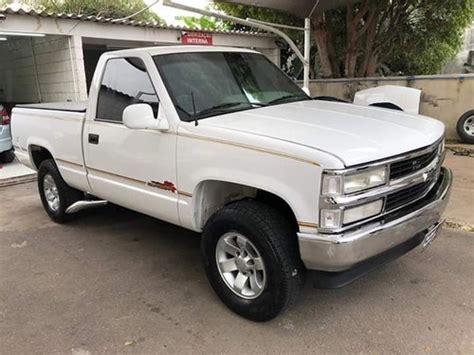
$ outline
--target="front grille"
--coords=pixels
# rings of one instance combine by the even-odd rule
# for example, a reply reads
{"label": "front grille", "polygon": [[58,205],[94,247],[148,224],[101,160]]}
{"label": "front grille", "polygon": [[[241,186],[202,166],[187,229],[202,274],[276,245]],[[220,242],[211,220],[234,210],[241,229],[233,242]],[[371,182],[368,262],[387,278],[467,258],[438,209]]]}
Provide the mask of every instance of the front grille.
{"label": "front grille", "polygon": [[389,212],[396,209],[400,207],[408,204],[422,197],[427,193],[429,188],[431,184],[431,181],[428,181],[402,190],[388,195],[386,200],[385,211]]}
{"label": "front grille", "polygon": [[435,149],[432,151],[416,157],[404,160],[391,164],[390,169],[390,178],[391,180],[400,178],[411,174],[419,170],[424,168],[430,164],[436,158],[438,153],[438,149]]}

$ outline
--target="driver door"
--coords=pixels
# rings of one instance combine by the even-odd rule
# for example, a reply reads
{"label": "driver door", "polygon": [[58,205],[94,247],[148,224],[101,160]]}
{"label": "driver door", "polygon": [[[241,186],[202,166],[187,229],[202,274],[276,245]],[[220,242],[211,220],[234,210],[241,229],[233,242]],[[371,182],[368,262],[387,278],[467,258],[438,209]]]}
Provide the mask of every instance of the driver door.
{"label": "driver door", "polygon": [[152,129],[128,129],[122,122],[122,113],[127,106],[137,103],[145,103],[152,106],[156,118],[160,110],[159,98],[148,73],[144,60],[138,57],[125,57],[123,58],[111,58],[106,62],[98,93],[95,117],[89,117],[85,125],[83,139],[84,153],[91,193],[111,202],[178,225],[177,200],[178,196],[174,187],[176,182],[175,158],[176,146],[176,135]]}

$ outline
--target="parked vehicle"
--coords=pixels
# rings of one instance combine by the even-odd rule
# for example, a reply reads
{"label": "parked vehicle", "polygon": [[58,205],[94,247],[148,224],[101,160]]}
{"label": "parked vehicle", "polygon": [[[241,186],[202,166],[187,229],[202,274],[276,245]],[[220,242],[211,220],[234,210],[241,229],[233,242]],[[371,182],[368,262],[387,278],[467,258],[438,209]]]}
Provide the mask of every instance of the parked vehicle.
{"label": "parked vehicle", "polygon": [[441,167],[444,157],[443,124],[430,118],[387,109],[313,100],[262,55],[250,50],[185,46],[134,49],[107,53],[101,57],[92,84],[88,102],[17,106],[13,112],[13,140],[19,161],[38,171],[39,194],[47,214],[58,223],[66,222],[75,211],[111,202],[201,233],[201,253],[208,279],[218,296],[230,309],[248,319],[263,321],[274,318],[294,301],[307,276],[313,278],[316,286],[331,288],[343,286],[370,270],[421,245],[426,248],[439,231],[441,216],[447,204],[452,180],[451,170]]}
{"label": "parked vehicle", "polygon": [[458,134],[464,142],[471,144],[474,144],[474,110],[470,110],[461,116],[457,124],[457,130]]}
{"label": "parked vehicle", "polygon": [[4,106],[0,105],[0,163],[9,163],[13,161],[15,157],[12,144],[10,130],[10,116],[8,110]]}

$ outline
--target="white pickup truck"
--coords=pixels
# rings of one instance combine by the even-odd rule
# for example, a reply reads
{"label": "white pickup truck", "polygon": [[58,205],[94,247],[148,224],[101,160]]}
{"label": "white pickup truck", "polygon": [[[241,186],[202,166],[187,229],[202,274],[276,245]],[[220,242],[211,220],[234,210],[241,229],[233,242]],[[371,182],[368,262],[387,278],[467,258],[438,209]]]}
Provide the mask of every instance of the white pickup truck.
{"label": "white pickup truck", "polygon": [[39,194],[46,212],[56,222],[66,222],[76,211],[110,202],[169,222],[202,233],[201,252],[208,279],[217,294],[229,308],[248,319],[263,321],[274,318],[295,299],[307,276],[311,276],[316,286],[330,288],[343,286],[366,272],[419,246],[426,247],[437,234],[449,196],[452,179],[451,171],[441,166],[444,156],[444,125],[438,121],[415,114],[312,99],[263,56],[251,50],[210,47],[179,46],[128,50],[106,53],[100,59],[92,84],[88,102],[18,106],[13,110],[12,129],[16,156],[24,164],[38,171]]}

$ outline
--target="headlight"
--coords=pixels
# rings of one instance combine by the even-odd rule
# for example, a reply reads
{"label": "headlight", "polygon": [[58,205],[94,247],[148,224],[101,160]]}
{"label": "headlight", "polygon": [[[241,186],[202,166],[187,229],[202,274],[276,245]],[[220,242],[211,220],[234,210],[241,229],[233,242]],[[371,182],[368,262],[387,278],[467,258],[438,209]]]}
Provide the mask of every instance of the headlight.
{"label": "headlight", "polygon": [[370,170],[360,173],[353,174],[345,176],[344,181],[344,193],[347,194],[368,189],[374,187],[386,184],[386,166]]}
{"label": "headlight", "polygon": [[386,166],[376,168],[364,171],[363,172],[345,175],[323,175],[322,191],[323,195],[335,195],[348,194],[369,189],[378,186],[385,185],[387,178],[387,170]]}

